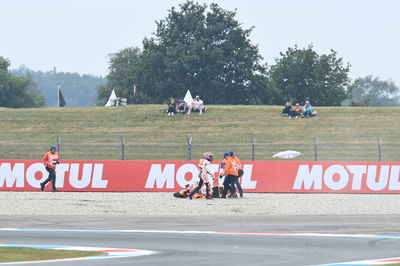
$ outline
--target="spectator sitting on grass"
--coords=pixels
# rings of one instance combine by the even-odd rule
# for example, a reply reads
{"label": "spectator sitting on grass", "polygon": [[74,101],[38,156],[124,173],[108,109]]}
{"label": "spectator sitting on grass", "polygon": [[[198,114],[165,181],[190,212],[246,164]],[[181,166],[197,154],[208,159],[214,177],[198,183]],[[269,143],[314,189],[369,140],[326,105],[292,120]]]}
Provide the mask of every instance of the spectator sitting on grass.
{"label": "spectator sitting on grass", "polygon": [[180,99],[176,101],[176,112],[180,113],[178,112],[185,113],[187,110],[187,105],[186,101]]}
{"label": "spectator sitting on grass", "polygon": [[191,111],[198,111],[200,112],[199,115],[202,115],[202,113],[205,108],[204,109],[204,104],[203,102],[198,95],[197,95],[190,105],[189,104],[188,110],[189,110],[187,114],[190,115]]}
{"label": "spectator sitting on grass", "polygon": [[171,101],[168,105],[168,109],[167,110],[168,116],[174,115],[176,112],[176,106],[175,99],[171,99]]}
{"label": "spectator sitting on grass", "polygon": [[299,103],[296,103],[296,105],[293,113],[294,113],[295,118],[297,118],[297,117],[302,115],[303,111],[303,110]]}
{"label": "spectator sitting on grass", "polygon": [[284,116],[288,116],[290,117],[292,113],[292,106],[290,102],[286,102],[283,109],[282,108],[282,112],[281,115]]}
{"label": "spectator sitting on grass", "polygon": [[307,118],[309,117],[316,116],[317,113],[314,111],[313,110],[313,109],[309,101],[307,100],[305,103],[304,107],[304,111],[302,115]]}

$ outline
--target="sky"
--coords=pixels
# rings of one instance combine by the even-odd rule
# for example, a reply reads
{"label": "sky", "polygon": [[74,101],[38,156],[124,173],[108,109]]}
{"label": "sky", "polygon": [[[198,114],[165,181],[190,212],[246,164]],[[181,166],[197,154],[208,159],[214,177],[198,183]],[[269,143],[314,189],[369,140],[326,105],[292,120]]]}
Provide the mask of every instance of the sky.
{"label": "sky", "polygon": [[[10,59],[12,69],[23,65],[34,70],[49,71],[55,67],[58,71],[106,76],[108,71],[108,61],[111,54],[127,47],[142,47],[143,37],[151,37],[156,28],[155,21],[166,17],[170,8],[184,2],[175,0],[0,0],[0,56]],[[223,8],[229,10],[237,10],[237,19],[244,28],[255,27],[250,37],[252,43],[258,45],[260,53],[269,65],[273,65],[279,54],[296,45],[302,48],[312,44],[319,54],[329,53],[333,48],[344,61],[351,64],[350,77],[354,79],[370,75],[385,80],[391,79],[400,87],[400,17],[398,13],[400,9],[400,1],[394,0],[225,0],[204,1],[199,0],[199,3],[217,3]]]}

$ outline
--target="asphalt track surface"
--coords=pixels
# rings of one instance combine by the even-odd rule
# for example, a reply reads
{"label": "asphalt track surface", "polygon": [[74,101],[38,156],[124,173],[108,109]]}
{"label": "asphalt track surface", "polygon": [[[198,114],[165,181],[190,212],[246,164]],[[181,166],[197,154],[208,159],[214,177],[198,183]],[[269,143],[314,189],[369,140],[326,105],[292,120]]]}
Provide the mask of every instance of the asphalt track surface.
{"label": "asphalt track surface", "polygon": [[[49,262],[45,265],[71,266],[78,265],[179,265],[317,265],[359,260],[387,258],[400,256],[400,238],[380,237],[374,238],[369,237],[365,238],[342,236],[263,235],[234,234],[180,233],[176,231],[261,232],[281,232],[331,234],[365,234],[400,235],[400,215],[320,216],[269,216],[235,217],[203,217],[129,216],[42,216],[0,216],[1,228],[84,229],[123,229],[144,230],[139,232],[93,231],[86,232],[68,231],[0,231],[0,244],[54,245],[141,249],[156,251],[156,254],[148,256],[72,262]],[[147,230],[175,231],[167,232],[147,231]]]}

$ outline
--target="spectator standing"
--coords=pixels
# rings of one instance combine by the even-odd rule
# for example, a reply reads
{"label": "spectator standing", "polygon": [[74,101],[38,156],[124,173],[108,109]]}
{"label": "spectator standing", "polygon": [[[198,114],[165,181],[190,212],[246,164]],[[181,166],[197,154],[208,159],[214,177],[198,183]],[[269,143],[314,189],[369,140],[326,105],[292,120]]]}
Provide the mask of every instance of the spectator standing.
{"label": "spectator standing", "polygon": [[305,102],[303,116],[304,117],[308,118],[308,117],[312,116],[313,112],[312,107],[309,101],[308,100]]}
{"label": "spectator standing", "polygon": [[50,151],[45,154],[42,160],[47,171],[48,171],[49,175],[48,177],[44,182],[40,183],[41,191],[44,191],[44,188],[48,182],[52,181],[52,191],[54,192],[58,192],[60,191],[56,189],[56,175],[55,173],[56,165],[59,164],[59,157],[56,146],[50,146]]}
{"label": "spectator standing", "polygon": [[197,95],[188,108],[188,110],[189,110],[187,114],[190,115],[191,111],[199,111],[199,115],[203,115],[202,114],[204,108],[204,104],[203,102],[198,95]]}

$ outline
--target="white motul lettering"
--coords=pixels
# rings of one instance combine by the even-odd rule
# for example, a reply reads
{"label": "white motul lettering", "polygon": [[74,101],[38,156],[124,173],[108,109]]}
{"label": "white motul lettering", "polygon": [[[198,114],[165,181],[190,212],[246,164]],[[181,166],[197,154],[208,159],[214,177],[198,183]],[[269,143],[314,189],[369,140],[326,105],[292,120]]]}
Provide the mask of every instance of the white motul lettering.
{"label": "white motul lettering", "polygon": [[352,190],[360,190],[361,188],[361,184],[363,176],[367,171],[367,167],[364,165],[348,165],[347,168],[349,171],[353,176],[352,186]]}
{"label": "white motul lettering", "polygon": [[[186,184],[191,184],[198,180],[199,170],[195,165],[191,164],[183,164],[177,171],[176,176],[176,180],[179,186],[183,188],[184,188]],[[186,180],[185,177],[187,173],[190,173],[191,174],[191,178],[190,180]]]}
{"label": "white motul lettering", "polygon": [[64,187],[64,183],[66,172],[70,171],[69,170],[69,164],[60,164],[56,166],[56,187],[58,188],[62,188]]}
{"label": "white motul lettering", "polygon": [[84,188],[88,186],[91,180],[92,168],[92,164],[90,163],[88,164],[83,164],[82,176],[80,180],[79,179],[79,164],[71,164],[69,176],[69,181],[72,187],[77,188]]}
{"label": "white motul lettering", "polygon": [[391,166],[390,178],[389,185],[388,189],[391,190],[400,190],[400,184],[399,180],[400,174],[400,166],[396,165],[395,166]]}
{"label": "white motul lettering", "polygon": [[[27,170],[26,173],[26,177],[27,183],[31,186],[35,188],[40,188],[40,182],[42,182],[48,177],[48,173],[43,164],[44,163],[35,163],[31,165],[30,165]],[[40,179],[36,179],[36,175],[39,171],[41,173],[41,177]]]}
{"label": "white motul lettering", "polygon": [[378,182],[376,179],[377,177],[377,166],[375,165],[370,165],[369,167],[368,165],[367,183],[367,187],[372,190],[377,191],[384,189],[386,187],[388,183],[389,173],[389,168],[390,166],[385,165],[380,167],[380,173]]}
{"label": "white motul lettering", "polygon": [[[349,175],[345,168],[343,166],[339,165],[333,165],[329,167],[328,167],[326,171],[325,170],[324,179],[325,185],[329,188],[335,190],[340,190],[344,188],[348,183],[349,179]],[[339,177],[338,181],[333,180],[335,175]]]}
{"label": "white motul lettering", "polygon": [[13,168],[11,170],[11,163],[2,163],[0,166],[0,187],[4,187],[4,185],[7,187],[13,187],[13,186],[22,188],[23,186],[24,188],[24,163],[15,163]]}
{"label": "white motul lettering", "polygon": [[255,189],[257,184],[257,181],[253,180],[251,180],[252,176],[252,171],[253,165],[244,165],[243,169],[244,173],[241,179],[241,185],[243,189]]}
{"label": "white motul lettering", "polygon": [[322,187],[322,165],[313,165],[310,171],[309,166],[310,165],[300,165],[298,169],[297,175],[294,184],[293,189],[302,189],[304,186],[304,189],[311,189],[312,186],[314,186],[314,189],[321,189]]}
{"label": "white motul lettering", "polygon": [[103,164],[94,164],[93,176],[92,181],[92,188],[107,188],[108,182],[108,180],[101,179],[103,178]]}
{"label": "white motul lettering", "polygon": [[154,185],[156,185],[156,188],[163,188],[166,184],[166,188],[174,188],[174,171],[175,165],[173,164],[165,164],[164,170],[162,172],[161,164],[152,164],[146,183],[145,188],[154,188]]}

